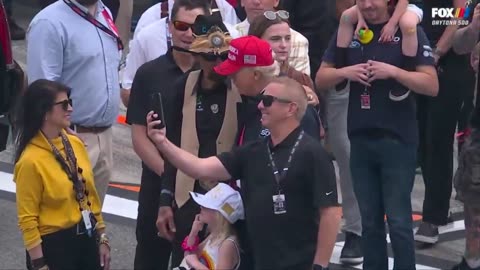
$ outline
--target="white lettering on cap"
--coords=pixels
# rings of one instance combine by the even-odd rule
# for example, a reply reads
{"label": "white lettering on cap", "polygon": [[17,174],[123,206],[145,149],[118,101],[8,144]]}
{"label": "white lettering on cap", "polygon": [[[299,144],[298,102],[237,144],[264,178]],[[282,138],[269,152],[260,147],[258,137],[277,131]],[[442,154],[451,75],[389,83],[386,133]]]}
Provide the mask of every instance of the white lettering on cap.
{"label": "white lettering on cap", "polygon": [[228,56],[229,59],[233,61],[236,61],[236,56],[233,54],[229,53]]}
{"label": "white lettering on cap", "polygon": [[257,63],[256,59],[256,55],[244,55],[244,63],[247,64],[255,65]]}
{"label": "white lettering on cap", "polygon": [[232,46],[229,46],[229,51],[234,54],[238,55],[238,49]]}

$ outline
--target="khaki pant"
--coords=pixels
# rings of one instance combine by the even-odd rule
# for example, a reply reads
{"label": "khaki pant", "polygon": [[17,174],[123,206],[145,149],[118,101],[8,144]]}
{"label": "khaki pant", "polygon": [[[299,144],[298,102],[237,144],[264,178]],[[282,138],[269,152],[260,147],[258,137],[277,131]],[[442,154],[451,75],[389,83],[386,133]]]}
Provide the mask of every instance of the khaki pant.
{"label": "khaki pant", "polygon": [[87,146],[88,155],[93,169],[95,185],[100,201],[102,205],[107,192],[108,187],[112,174],[113,163],[112,138],[112,128],[110,128],[101,133],[79,133],[78,135],[84,142]]}

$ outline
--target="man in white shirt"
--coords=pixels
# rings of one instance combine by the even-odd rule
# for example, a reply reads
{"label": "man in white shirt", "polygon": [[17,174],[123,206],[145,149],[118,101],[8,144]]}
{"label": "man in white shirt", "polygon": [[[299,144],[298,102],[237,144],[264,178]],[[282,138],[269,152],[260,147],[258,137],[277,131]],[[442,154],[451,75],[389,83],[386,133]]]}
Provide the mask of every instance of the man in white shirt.
{"label": "man in white shirt", "polygon": [[[148,9],[142,16],[138,24],[134,34],[134,38],[130,43],[130,51],[127,57],[126,64],[121,76],[121,96],[123,104],[127,107],[131,86],[137,69],[143,64],[165,54],[170,46],[170,36],[169,27],[174,27],[172,22],[167,23],[168,17],[161,18],[162,6],[162,2]],[[230,32],[232,37],[237,37],[236,31],[234,25],[239,22],[234,9],[226,0],[212,0],[212,12],[219,11],[225,24]],[[174,0],[168,0],[168,13],[171,13]]]}
{"label": "man in white shirt", "polygon": [[[308,48],[309,44],[307,39],[301,34],[293,29],[291,29],[291,49],[289,57],[289,63],[291,67],[308,75],[310,75],[310,62],[308,54]],[[234,26],[241,36],[248,35],[250,24],[257,16],[264,16],[265,11],[275,11],[279,4],[280,0],[241,0],[241,4],[246,11],[247,17],[244,21]]]}

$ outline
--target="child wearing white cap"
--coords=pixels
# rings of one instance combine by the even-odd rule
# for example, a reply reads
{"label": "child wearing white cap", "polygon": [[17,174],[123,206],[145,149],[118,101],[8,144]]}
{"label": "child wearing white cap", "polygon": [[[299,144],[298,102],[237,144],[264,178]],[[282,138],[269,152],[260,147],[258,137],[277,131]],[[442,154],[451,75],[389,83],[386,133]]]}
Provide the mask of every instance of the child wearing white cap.
{"label": "child wearing white cap", "polygon": [[[189,235],[185,239],[182,245],[185,252],[185,258],[179,267],[174,269],[182,270],[186,269],[205,270],[228,269],[238,269],[240,265],[240,251],[235,231],[233,224],[240,219],[244,219],[244,212],[243,203],[240,194],[228,185],[223,183],[220,183],[204,195],[192,192],[190,194],[196,203],[201,206],[201,212],[196,217]],[[206,223],[209,236],[201,243],[199,239],[198,234],[203,228]]]}

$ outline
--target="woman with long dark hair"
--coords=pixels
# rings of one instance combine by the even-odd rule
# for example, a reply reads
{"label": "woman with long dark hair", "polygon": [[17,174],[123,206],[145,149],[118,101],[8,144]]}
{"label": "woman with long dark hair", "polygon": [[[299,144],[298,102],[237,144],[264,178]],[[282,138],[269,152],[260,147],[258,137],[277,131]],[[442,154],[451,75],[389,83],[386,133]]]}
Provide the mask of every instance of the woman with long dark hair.
{"label": "woman with long dark hair", "polygon": [[20,104],[20,109],[17,119],[18,123],[16,141],[17,147],[14,180],[16,184],[16,197],[19,224],[27,251],[27,269],[32,270],[44,269],[59,270],[109,269],[110,259],[110,249],[101,212],[101,205],[94,184],[93,173],[86,149],[80,139],[65,132],[66,128],[70,126],[70,116],[72,112],[71,100],[69,98],[70,89],[59,83],[41,79],[32,83],[22,97]]}

